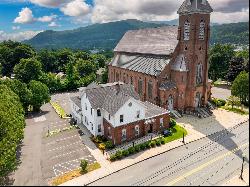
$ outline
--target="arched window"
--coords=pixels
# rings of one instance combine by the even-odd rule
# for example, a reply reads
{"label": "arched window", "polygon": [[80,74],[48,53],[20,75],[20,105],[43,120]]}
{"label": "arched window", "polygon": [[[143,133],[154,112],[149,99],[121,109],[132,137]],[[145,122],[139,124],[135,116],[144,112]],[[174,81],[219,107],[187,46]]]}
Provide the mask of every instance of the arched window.
{"label": "arched window", "polygon": [[203,20],[201,20],[200,25],[199,38],[200,40],[204,40],[205,38],[205,21]]}
{"label": "arched window", "polygon": [[184,40],[187,41],[190,39],[190,23],[187,19],[184,24]]}
{"label": "arched window", "polygon": [[122,132],[122,141],[126,141],[127,137],[127,133],[126,129],[123,129]]}
{"label": "arched window", "polygon": [[171,94],[168,99],[168,110],[173,110],[174,108],[174,98]]}
{"label": "arched window", "polygon": [[139,136],[139,125],[136,125],[135,128],[135,135],[136,137]]}
{"label": "arched window", "polygon": [[151,99],[152,99],[153,95],[153,85],[152,81],[149,81],[148,84],[148,98]]}
{"label": "arched window", "polygon": [[197,85],[202,83],[203,81],[203,67],[201,63],[199,63],[196,68],[196,83]]}

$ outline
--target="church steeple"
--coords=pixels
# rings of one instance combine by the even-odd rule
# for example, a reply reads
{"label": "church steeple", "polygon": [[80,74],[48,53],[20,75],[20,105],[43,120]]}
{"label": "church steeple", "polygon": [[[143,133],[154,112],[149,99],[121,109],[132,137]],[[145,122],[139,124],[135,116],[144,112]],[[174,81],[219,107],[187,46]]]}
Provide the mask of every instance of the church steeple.
{"label": "church steeple", "polygon": [[179,9],[177,13],[181,15],[187,14],[200,13],[207,13],[209,14],[214,11],[213,10],[207,0],[185,0]]}

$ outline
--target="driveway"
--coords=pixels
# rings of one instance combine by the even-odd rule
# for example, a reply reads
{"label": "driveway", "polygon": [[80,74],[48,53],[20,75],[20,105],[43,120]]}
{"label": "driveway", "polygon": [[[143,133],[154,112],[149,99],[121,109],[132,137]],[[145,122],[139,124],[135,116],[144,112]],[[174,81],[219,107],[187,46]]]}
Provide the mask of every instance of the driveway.
{"label": "driveway", "polygon": [[212,97],[225,100],[228,99],[231,95],[231,90],[227,88],[219,87],[212,87]]}
{"label": "driveway", "polygon": [[[27,117],[23,143],[21,151],[21,158],[20,156],[21,163],[11,177],[14,179],[14,185],[22,186],[27,185],[48,185],[48,183],[52,178],[80,167],[80,160],[85,159],[90,163],[96,162],[95,158],[93,157],[83,141],[84,132],[79,129],[74,129],[67,131],[61,132],[50,137],[46,137],[48,130],[52,131],[65,128],[70,126],[68,119],[60,119],[50,104],[42,105],[42,112],[35,115],[31,115]],[[64,103],[64,108],[69,110],[69,100],[64,98],[71,98],[71,94],[66,93],[64,94],[60,94],[60,101]],[[57,96],[51,96],[56,100]]]}

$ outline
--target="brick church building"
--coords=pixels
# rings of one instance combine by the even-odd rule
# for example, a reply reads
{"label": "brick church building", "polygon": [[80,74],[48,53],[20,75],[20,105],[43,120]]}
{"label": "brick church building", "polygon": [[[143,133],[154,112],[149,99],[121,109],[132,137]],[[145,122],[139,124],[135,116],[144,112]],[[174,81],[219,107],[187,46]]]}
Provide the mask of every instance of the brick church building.
{"label": "brick church building", "polygon": [[210,34],[210,15],[213,11],[207,0],[185,0],[178,11],[179,17],[179,26],[169,26],[157,28],[128,31],[123,37],[114,50],[115,55],[112,61],[109,65],[109,83],[121,81],[125,83],[134,85],[135,89],[140,96],[142,101],[148,101],[171,111],[181,111],[196,110],[207,106],[209,100],[211,95],[211,82],[208,78],[208,54]]}

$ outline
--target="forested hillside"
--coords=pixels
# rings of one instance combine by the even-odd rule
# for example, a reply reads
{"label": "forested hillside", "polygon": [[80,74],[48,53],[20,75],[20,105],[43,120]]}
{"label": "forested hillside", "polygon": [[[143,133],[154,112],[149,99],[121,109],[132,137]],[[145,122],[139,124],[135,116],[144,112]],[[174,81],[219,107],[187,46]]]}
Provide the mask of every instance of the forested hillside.
{"label": "forested hillside", "polygon": [[[124,34],[129,30],[134,30],[144,28],[153,28],[157,27],[166,26],[166,23],[152,23],[144,22],[136,20],[123,20],[125,21],[120,21],[101,24],[96,24],[81,28],[73,30],[63,31],[51,31],[51,30],[40,33],[36,36],[30,40],[23,42],[31,45],[37,49],[44,49],[42,48],[52,49],[65,48],[89,50],[95,49],[104,50],[112,50],[117,44]],[[215,25],[211,26],[211,44],[219,43],[224,44],[228,43],[231,44],[236,44],[245,45],[249,43],[249,22],[245,22],[241,23],[236,23],[219,25]]]}

